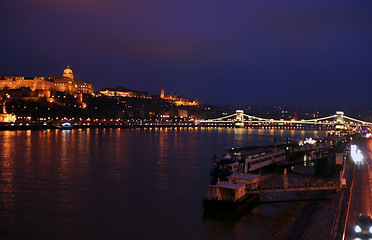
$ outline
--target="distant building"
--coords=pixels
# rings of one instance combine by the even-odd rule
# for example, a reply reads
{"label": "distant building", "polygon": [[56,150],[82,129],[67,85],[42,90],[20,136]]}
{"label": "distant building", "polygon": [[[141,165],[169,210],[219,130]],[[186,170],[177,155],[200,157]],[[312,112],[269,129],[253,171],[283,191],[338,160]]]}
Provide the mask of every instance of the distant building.
{"label": "distant building", "polygon": [[50,92],[53,91],[66,92],[64,93],[75,94],[81,93],[92,94],[93,92],[93,85],[89,83],[81,82],[75,82],[73,72],[68,66],[63,72],[63,76],[52,76],[47,79],[43,77],[26,78],[22,76],[10,76],[0,77],[0,90],[11,89],[29,89],[32,91],[39,91],[41,95],[50,96]]}
{"label": "distant building", "polygon": [[164,86],[162,85],[161,91],[160,98],[167,100],[173,103],[177,106],[198,106],[201,104],[196,100],[190,101],[187,99],[183,97],[181,97],[177,95],[171,94],[173,95],[165,95]]}
{"label": "distant building", "polygon": [[150,94],[146,92],[136,91],[128,89],[124,87],[119,87],[115,88],[110,88],[104,89],[100,91],[100,94],[111,97],[122,97],[141,98],[151,98]]}
{"label": "distant building", "polygon": [[12,114],[0,114],[0,123],[14,123],[17,119],[16,115]]}
{"label": "distant building", "polygon": [[4,101],[3,100],[2,107],[2,113],[0,113],[0,123],[10,123],[15,122],[17,118],[15,114],[8,114],[6,110],[6,106]]}

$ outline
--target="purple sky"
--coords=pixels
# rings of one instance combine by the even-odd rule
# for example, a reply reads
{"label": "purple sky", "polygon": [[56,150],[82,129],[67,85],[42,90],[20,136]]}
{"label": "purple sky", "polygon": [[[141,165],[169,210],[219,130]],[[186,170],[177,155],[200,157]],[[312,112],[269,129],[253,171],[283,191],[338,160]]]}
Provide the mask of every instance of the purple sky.
{"label": "purple sky", "polygon": [[77,80],[93,83],[96,91],[108,87],[122,86],[155,94],[160,94],[161,83],[165,86],[166,94],[176,93],[189,98],[198,98],[201,102],[216,105],[238,104],[242,105],[271,104],[297,105],[356,106],[360,105],[372,107],[372,31],[372,0],[330,1],[325,0],[295,1],[204,0],[155,0],[148,1],[132,0],[2,0],[0,6],[0,75],[43,76],[60,75],[69,62]]}

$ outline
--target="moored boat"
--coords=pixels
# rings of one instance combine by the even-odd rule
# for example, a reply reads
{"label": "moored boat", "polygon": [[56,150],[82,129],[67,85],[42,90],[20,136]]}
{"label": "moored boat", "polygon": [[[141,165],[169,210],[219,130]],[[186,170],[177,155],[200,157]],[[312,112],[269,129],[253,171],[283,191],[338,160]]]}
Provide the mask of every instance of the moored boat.
{"label": "moored boat", "polygon": [[241,151],[236,152],[232,151],[228,154],[226,154],[222,157],[215,157],[213,161],[211,170],[210,171],[210,175],[217,178],[225,178],[229,176],[234,173],[244,173],[253,172],[260,169],[273,164],[283,162],[286,158],[286,154],[285,150],[281,149],[268,149],[261,151],[247,151],[249,152]]}
{"label": "moored boat", "polygon": [[206,196],[203,200],[203,206],[205,210],[225,210],[236,209],[242,207],[253,206],[259,199],[259,194],[251,194],[247,191],[259,187],[260,175],[254,174],[244,173],[246,174],[234,174],[228,178],[228,181],[219,181],[215,184],[209,185],[208,192]]}
{"label": "moored boat", "polygon": [[211,170],[210,171],[210,175],[217,178],[225,178],[234,173],[235,172],[241,172],[242,168],[242,165],[240,161],[242,157],[234,155],[226,154],[222,157],[214,157]]}

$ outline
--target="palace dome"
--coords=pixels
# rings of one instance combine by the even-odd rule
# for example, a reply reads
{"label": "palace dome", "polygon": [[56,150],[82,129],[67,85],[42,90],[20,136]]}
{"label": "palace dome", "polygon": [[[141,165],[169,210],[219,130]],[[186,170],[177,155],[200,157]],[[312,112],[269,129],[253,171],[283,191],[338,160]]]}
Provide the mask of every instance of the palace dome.
{"label": "palace dome", "polygon": [[67,67],[63,72],[63,76],[69,78],[73,80],[74,79],[73,72],[68,65]]}

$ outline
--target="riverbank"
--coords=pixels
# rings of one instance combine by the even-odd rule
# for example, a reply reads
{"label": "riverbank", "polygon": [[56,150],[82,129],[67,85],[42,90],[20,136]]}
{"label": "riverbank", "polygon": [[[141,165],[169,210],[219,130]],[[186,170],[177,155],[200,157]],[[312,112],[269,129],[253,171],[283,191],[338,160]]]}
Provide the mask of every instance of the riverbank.
{"label": "riverbank", "polygon": [[320,239],[338,239],[343,232],[344,224],[346,213],[348,196],[350,191],[350,186],[352,182],[352,166],[347,166],[346,172],[348,183],[348,187],[337,192],[331,191],[310,192],[302,194],[301,199],[290,204],[282,211],[273,218],[269,232],[263,235],[261,239],[266,240],[305,239],[303,240]]}

